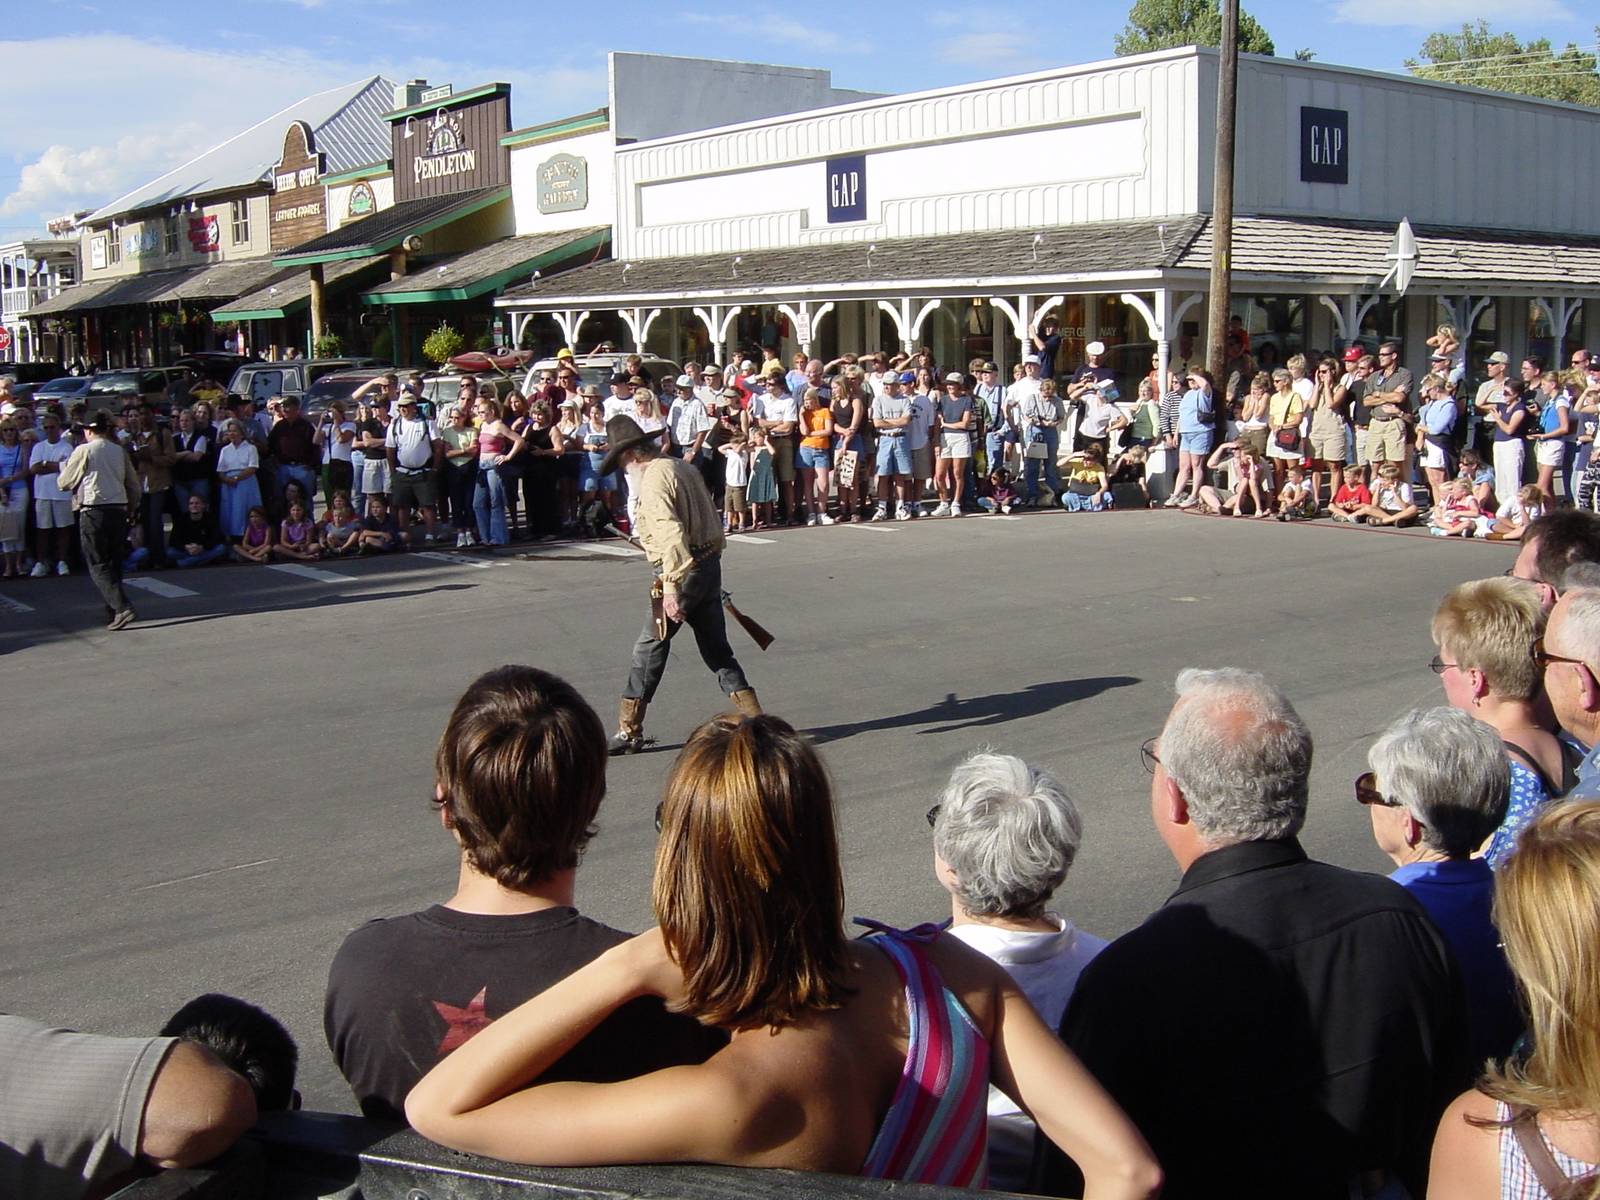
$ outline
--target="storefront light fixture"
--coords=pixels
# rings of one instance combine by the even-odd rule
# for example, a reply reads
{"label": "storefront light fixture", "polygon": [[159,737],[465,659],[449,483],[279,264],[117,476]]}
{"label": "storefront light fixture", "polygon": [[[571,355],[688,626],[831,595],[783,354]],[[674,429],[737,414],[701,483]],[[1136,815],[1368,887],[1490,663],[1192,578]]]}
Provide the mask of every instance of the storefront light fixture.
{"label": "storefront light fixture", "polygon": [[1034,263],[1039,262],[1039,247],[1044,243],[1044,235],[1041,233],[1036,233],[1032,240],[1032,258]]}
{"label": "storefront light fixture", "polygon": [[732,273],[734,278],[738,278],[738,268],[742,260],[742,255],[736,255],[732,261]]}

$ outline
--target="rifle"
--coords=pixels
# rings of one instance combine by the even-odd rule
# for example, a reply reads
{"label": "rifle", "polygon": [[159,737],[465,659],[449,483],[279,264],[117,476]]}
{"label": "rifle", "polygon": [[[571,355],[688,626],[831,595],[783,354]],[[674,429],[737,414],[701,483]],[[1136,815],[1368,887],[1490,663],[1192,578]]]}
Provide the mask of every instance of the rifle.
{"label": "rifle", "polygon": [[745,631],[755,642],[762,651],[766,651],[775,639],[773,635],[756,621],[745,614],[734,604],[730,593],[724,589],[721,594],[722,603],[726,611]]}

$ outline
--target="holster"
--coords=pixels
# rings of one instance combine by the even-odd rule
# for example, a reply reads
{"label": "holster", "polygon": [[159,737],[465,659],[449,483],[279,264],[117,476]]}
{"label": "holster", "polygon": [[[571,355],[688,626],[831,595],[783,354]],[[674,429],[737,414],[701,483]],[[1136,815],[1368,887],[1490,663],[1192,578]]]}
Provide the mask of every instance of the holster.
{"label": "holster", "polygon": [[651,593],[651,605],[652,617],[656,636],[658,640],[665,641],[668,634],[668,620],[664,607],[664,589],[661,578],[657,577],[652,580]]}

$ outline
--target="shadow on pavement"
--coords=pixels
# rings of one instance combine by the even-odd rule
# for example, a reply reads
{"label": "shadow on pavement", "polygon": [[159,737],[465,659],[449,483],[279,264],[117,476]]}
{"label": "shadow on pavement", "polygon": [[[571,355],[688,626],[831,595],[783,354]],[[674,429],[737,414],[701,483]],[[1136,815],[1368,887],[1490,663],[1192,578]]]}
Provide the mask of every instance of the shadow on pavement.
{"label": "shadow on pavement", "polygon": [[468,583],[453,583],[425,587],[375,592],[358,592],[327,595],[308,600],[296,598],[292,603],[287,597],[284,603],[254,604],[240,604],[225,611],[141,620],[133,628],[167,628],[242,615],[251,615],[279,611],[302,611],[389,599],[400,599],[437,593],[470,590],[477,585]]}
{"label": "shadow on pavement", "polygon": [[861,733],[930,725],[934,727],[918,730],[919,734],[944,734],[966,729],[997,725],[1016,719],[1041,715],[1062,706],[1098,695],[1111,689],[1131,686],[1142,681],[1127,675],[1066,680],[1032,685],[1020,691],[961,698],[949,692],[942,701],[915,711],[879,717],[871,720],[814,728],[807,731],[817,743],[841,740]]}

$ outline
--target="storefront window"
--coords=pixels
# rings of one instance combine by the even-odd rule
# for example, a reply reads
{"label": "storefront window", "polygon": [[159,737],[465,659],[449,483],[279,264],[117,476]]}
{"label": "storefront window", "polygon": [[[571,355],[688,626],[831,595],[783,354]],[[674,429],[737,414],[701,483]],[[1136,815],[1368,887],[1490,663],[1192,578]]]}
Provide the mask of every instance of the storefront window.
{"label": "storefront window", "polygon": [[1531,299],[1527,303],[1527,347],[1524,357],[1537,359],[1542,369],[1547,368],[1556,361],[1556,347],[1553,327],[1544,306]]}
{"label": "storefront window", "polygon": [[1250,337],[1250,350],[1260,370],[1270,371],[1283,365],[1290,356],[1306,351],[1308,304],[1309,297],[1297,295],[1245,295],[1233,297],[1231,310],[1234,315],[1240,317]]}
{"label": "storefront window", "polygon": [[164,251],[167,256],[178,254],[179,246],[179,237],[178,220],[176,216],[168,216],[164,222]]}
{"label": "storefront window", "polygon": [[1483,308],[1469,332],[1457,331],[1463,333],[1467,350],[1466,357],[1467,379],[1479,382],[1486,377],[1484,365],[1488,356],[1499,348],[1498,315],[1498,304],[1491,302]]}
{"label": "storefront window", "polygon": [[1381,296],[1362,318],[1357,340],[1365,351],[1373,353],[1381,342],[1389,340],[1403,342],[1403,323],[1404,299]]}
{"label": "storefront window", "polygon": [[231,232],[232,244],[236,246],[248,243],[251,238],[249,200],[235,200],[230,202]]}

